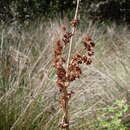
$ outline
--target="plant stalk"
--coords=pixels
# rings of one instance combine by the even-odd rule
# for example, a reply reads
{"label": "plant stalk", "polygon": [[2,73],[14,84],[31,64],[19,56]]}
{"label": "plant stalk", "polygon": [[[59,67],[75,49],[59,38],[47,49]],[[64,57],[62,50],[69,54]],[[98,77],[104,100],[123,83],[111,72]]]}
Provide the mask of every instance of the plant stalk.
{"label": "plant stalk", "polygon": [[[64,122],[69,124],[69,120],[68,110],[69,108],[68,103],[68,99],[66,99],[65,102],[63,110],[64,113],[63,118]],[[74,36],[72,36],[70,40],[69,52],[68,52],[66,69],[68,68],[70,60],[72,48],[73,37]],[[78,11],[79,7],[79,1],[81,0],[77,0],[77,4],[75,13],[74,20],[77,20]],[[72,29],[72,35],[75,35],[74,34],[76,30],[76,26],[73,26]],[[67,93],[67,87],[64,91],[64,95],[68,94]],[[65,128],[65,130],[69,130],[69,126],[68,124],[68,127]]]}
{"label": "plant stalk", "polygon": [[[67,61],[67,69],[70,61],[70,59],[72,49],[73,37],[74,36],[72,36],[70,40],[70,44],[69,49]],[[79,1],[81,0],[77,0],[77,4],[75,13],[74,20],[77,20],[78,11],[79,7]],[[76,31],[76,27],[74,25],[72,28],[72,35],[74,35],[75,31]]]}

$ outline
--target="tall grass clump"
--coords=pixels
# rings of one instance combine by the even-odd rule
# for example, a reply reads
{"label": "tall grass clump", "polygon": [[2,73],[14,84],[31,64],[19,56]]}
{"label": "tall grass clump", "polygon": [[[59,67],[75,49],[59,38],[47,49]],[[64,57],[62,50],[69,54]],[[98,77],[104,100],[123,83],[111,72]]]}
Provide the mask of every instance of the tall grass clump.
{"label": "tall grass clump", "polygon": [[[59,90],[55,86],[57,79],[53,65],[53,54],[55,41],[59,39],[60,36],[61,40],[66,32],[61,30],[60,26],[65,25],[67,32],[71,32],[67,19],[63,20],[57,20],[45,22],[41,21],[33,22],[25,28],[22,26],[17,24],[5,25],[0,26],[0,76],[0,130],[54,130],[61,129],[57,127],[57,123],[62,117],[63,112],[59,108]],[[127,26],[115,25],[117,24],[107,25],[101,24],[100,26],[87,21],[86,23],[85,21],[77,27],[83,27],[76,30],[73,38],[73,42],[71,50],[71,56],[69,61],[73,60],[77,63],[73,56],[80,51],[82,57],[83,53],[87,54],[85,50],[81,51],[82,46],[81,41],[84,42],[86,35],[92,37],[96,44],[95,49],[96,54],[93,58],[93,63],[89,67],[83,64],[79,66],[83,73],[80,78],[71,83],[67,89],[69,92],[73,91],[74,93],[71,97],[69,104],[69,128],[78,130],[87,129],[94,130],[93,122],[99,121],[98,124],[103,120],[106,113],[104,109],[111,107],[117,99],[123,101],[129,105],[129,86],[130,82],[129,78],[130,70],[130,66],[129,62],[130,58],[129,31]],[[122,115],[123,123],[128,126],[129,118],[129,110]],[[62,55],[65,59],[69,56],[65,53],[68,51],[68,45],[63,49]],[[78,62],[81,62],[79,57]],[[66,67],[66,66],[63,62],[63,66]]]}

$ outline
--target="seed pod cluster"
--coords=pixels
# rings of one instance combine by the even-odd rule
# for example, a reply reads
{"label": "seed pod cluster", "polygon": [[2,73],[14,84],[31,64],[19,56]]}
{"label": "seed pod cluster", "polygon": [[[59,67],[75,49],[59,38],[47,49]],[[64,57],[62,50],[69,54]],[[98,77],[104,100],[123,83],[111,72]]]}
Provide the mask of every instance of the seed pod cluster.
{"label": "seed pod cluster", "polygon": [[91,49],[96,46],[95,45],[95,44],[92,40],[90,36],[86,36],[81,42],[82,42],[86,50],[87,48],[88,52],[89,57],[90,56],[94,55],[94,51]]}
{"label": "seed pod cluster", "polygon": [[62,41],[63,41],[65,45],[70,42],[70,38],[71,38],[73,34],[70,32],[66,32],[63,37]]}
{"label": "seed pod cluster", "polygon": [[[80,78],[80,77],[82,73],[80,66],[80,64],[84,64],[89,65],[92,63],[91,56],[94,55],[93,47],[95,46],[94,42],[92,41],[91,37],[87,36],[80,42],[82,43],[84,48],[83,49],[85,50],[85,54],[83,55],[79,53],[75,53],[72,57],[70,61],[68,66],[65,69],[66,64],[66,60],[63,58],[62,53],[64,47],[67,46],[70,41],[70,40],[73,35],[71,32],[66,32],[66,28],[64,25],[63,31],[64,29],[64,34],[62,39],[55,42],[54,51],[54,66],[56,70],[57,79],[56,82],[56,86],[58,87],[60,95],[59,98],[59,102],[60,106],[62,109],[64,113],[63,120],[59,123],[59,127],[63,128],[67,128],[69,125],[69,121],[65,118],[68,118],[64,116],[67,115],[68,108],[65,106],[68,106],[68,103],[70,98],[73,93],[74,92],[68,92],[67,89],[68,88],[70,83],[75,80]],[[71,21],[71,24],[74,26],[78,25],[76,19],[75,21]]]}
{"label": "seed pod cluster", "polygon": [[80,76],[82,73],[81,69],[79,65],[82,64],[90,65],[92,62],[91,58],[90,58],[93,54],[94,56],[94,51],[92,49],[95,45],[91,38],[88,36],[87,36],[80,42],[84,44],[84,48],[86,51],[87,52],[85,56],[84,54],[83,56],[79,53],[74,54],[72,58],[68,67],[67,74],[67,79],[69,82],[73,81],[77,78],[80,78]]}

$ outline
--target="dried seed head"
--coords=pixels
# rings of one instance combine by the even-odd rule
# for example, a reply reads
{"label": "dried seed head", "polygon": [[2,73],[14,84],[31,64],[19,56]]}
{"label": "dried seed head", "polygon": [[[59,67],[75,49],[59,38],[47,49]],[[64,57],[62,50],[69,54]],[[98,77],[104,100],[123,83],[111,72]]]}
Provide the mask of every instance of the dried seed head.
{"label": "dried seed head", "polygon": [[62,121],[60,122],[59,122],[58,126],[61,128],[65,129],[66,128],[70,125],[69,124]]}
{"label": "dried seed head", "polygon": [[75,80],[76,78],[77,77],[73,74],[68,74],[66,77],[67,81],[71,82]]}
{"label": "dried seed head", "polygon": [[88,60],[86,62],[87,65],[89,65],[93,62],[92,61],[89,57]]}
{"label": "dried seed head", "polygon": [[70,32],[66,32],[63,37],[62,40],[63,41],[65,45],[70,42],[70,38],[74,35]]}
{"label": "dried seed head", "polygon": [[83,43],[85,48],[89,50],[87,51],[90,51],[92,46],[91,45],[89,41],[84,40],[80,41]]}
{"label": "dried seed head", "polygon": [[83,56],[82,59],[83,63],[86,63],[88,61],[88,57],[87,56]]}
{"label": "dried seed head", "polygon": [[88,55],[90,56],[94,55],[94,51],[88,51]]}
{"label": "dried seed head", "polygon": [[64,68],[64,67],[59,65],[59,67],[57,64],[57,72],[56,72],[58,79],[60,79],[64,81],[67,79],[65,79],[66,75],[66,72]]}
{"label": "dried seed head", "polygon": [[55,52],[55,57],[59,56],[59,54],[60,56],[63,48],[60,40],[57,40],[55,43],[54,54]]}
{"label": "dried seed head", "polygon": [[91,38],[92,37],[87,36],[80,42],[83,43],[85,48],[89,51],[91,51],[92,47],[96,46],[95,45]]}
{"label": "dried seed head", "polygon": [[60,79],[59,78],[56,82],[58,87],[61,88],[63,88],[65,86],[64,82]]}
{"label": "dried seed head", "polygon": [[[59,100],[60,107],[64,110],[64,114],[63,119],[59,124],[59,127],[64,128],[70,127],[69,126],[69,122],[67,118],[67,116],[65,116],[66,112],[68,108],[66,107],[68,104],[69,99],[70,99],[73,92],[69,92],[68,94],[67,87],[68,89],[68,84],[73,81],[80,77],[82,73],[80,66],[80,64],[84,64],[89,65],[93,62],[92,61],[90,58],[93,54],[94,56],[94,51],[92,50],[95,45],[90,36],[87,36],[81,41],[83,44],[84,45],[83,52],[86,51],[87,51],[85,56],[84,54],[83,56],[79,53],[74,54],[72,58],[69,63],[69,64],[65,70],[64,66],[65,64],[65,60],[62,56],[63,43],[62,45],[63,42],[65,47],[69,42],[73,35],[71,32],[66,32],[66,28],[67,27],[63,26],[61,28],[63,36],[62,40],[58,40],[55,42],[54,53],[54,66],[56,70],[57,79],[56,83],[57,87],[58,88],[60,93]],[[77,25],[78,21],[74,19],[70,22],[75,28]]]}
{"label": "dried seed head", "polygon": [[56,58],[58,57],[56,57],[53,61],[54,61],[54,67],[57,68],[57,66],[62,65],[64,65],[62,64],[66,61],[61,57]]}
{"label": "dried seed head", "polygon": [[76,19],[72,19],[74,20],[70,21],[70,24],[74,26],[75,28],[77,26],[78,22],[78,20]]}
{"label": "dried seed head", "polygon": [[92,47],[95,47],[95,44],[92,40],[90,43]]}

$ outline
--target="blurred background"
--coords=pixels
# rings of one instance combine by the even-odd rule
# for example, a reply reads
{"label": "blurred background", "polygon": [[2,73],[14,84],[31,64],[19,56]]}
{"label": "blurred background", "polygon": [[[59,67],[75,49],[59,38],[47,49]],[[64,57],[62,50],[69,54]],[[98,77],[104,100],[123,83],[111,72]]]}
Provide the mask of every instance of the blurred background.
{"label": "blurred background", "polygon": [[[55,41],[59,39],[63,35],[61,29],[63,25],[67,28],[67,32],[71,32],[71,26],[69,21],[73,19],[76,5],[76,0],[0,0],[0,130],[60,130],[57,125],[62,116],[62,112],[59,106],[59,92],[56,86],[56,79],[55,70],[53,66],[54,50],[53,50]],[[129,27],[130,19],[130,0],[82,0],[80,2],[78,15],[79,23],[73,39],[72,53],[79,51],[81,47],[81,41],[86,35],[91,37],[96,45],[94,49],[95,54],[92,58],[93,63],[89,66],[83,65],[81,67],[83,73],[80,79],[77,80],[70,84],[69,91],[74,91],[74,94],[70,100],[69,104],[70,126],[70,130],[130,130],[130,31]],[[63,54],[67,58],[68,48],[65,48]]]}
{"label": "blurred background", "polygon": [[[72,18],[74,14],[76,4],[76,0],[1,0],[0,3],[0,19],[1,23],[3,21],[10,22],[14,20],[18,20],[22,21],[29,20],[36,20],[36,18],[44,17],[49,18],[54,18],[57,16],[61,16],[59,17],[63,18],[66,16]],[[80,3],[80,12],[81,18],[86,17],[86,16],[94,21],[94,22],[98,20],[99,21],[108,20],[112,20],[120,22],[129,22],[130,20],[130,1],[128,0],[85,0],[81,0]]]}

